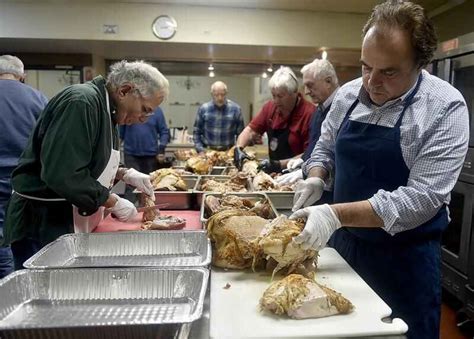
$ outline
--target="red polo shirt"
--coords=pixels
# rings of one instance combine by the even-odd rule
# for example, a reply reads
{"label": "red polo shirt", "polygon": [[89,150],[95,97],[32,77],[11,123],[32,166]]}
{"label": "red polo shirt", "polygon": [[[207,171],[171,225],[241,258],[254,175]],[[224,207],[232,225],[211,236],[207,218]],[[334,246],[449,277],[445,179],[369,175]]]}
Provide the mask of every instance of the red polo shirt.
{"label": "red polo shirt", "polygon": [[293,156],[303,153],[309,144],[309,133],[311,117],[316,107],[311,103],[307,101],[298,93],[299,101],[296,107],[290,115],[286,117],[283,117],[279,109],[274,105],[273,100],[268,101],[262,108],[258,115],[254,117],[248,125],[251,129],[260,134],[266,133],[268,129],[280,129],[289,128],[289,144],[293,153]]}

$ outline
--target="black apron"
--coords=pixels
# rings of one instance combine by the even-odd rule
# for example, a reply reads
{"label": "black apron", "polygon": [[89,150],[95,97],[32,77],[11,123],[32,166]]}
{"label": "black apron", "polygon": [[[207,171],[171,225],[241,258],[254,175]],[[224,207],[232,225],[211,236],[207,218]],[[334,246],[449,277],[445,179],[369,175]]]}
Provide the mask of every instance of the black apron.
{"label": "black apron", "polygon": [[287,124],[286,128],[278,129],[272,129],[271,127],[276,110],[273,113],[271,117],[269,126],[267,130],[269,155],[270,160],[279,160],[288,159],[293,157],[297,155],[292,150],[289,143],[289,136],[290,132],[289,128],[291,121],[293,112],[294,112],[299,102],[299,98],[298,98],[293,109],[290,114]]}

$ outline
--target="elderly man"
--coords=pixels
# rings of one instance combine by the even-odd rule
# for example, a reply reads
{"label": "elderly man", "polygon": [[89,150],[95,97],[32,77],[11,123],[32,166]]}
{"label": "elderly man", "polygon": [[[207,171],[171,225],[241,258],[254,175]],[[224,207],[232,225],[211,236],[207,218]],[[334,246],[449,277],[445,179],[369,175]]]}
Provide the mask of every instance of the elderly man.
{"label": "elderly man", "polygon": [[[35,125],[40,113],[47,103],[47,99],[42,93],[31,87],[23,83],[25,76],[23,63],[19,58],[9,55],[2,55],[0,58],[0,105],[1,109],[0,120],[2,127],[2,132],[0,138],[0,240],[3,236],[3,224],[6,204],[11,195],[11,174],[13,170],[18,164],[18,160],[26,145],[29,136]],[[10,247],[0,247],[0,279],[13,271],[13,257]]]}
{"label": "elderly man", "polygon": [[274,74],[269,81],[269,87],[271,91],[273,99],[265,104],[258,115],[254,118],[238,137],[234,154],[234,161],[236,166],[241,168],[243,160],[249,157],[242,149],[249,145],[260,136],[266,132],[268,136],[269,154],[270,159],[261,163],[261,169],[268,173],[275,172],[280,172],[282,168],[286,168],[288,161],[292,158],[303,153],[308,146],[309,142],[309,127],[312,114],[314,110],[314,105],[304,99],[298,91],[298,81],[292,70],[288,67],[281,67]]}
{"label": "elderly man", "polygon": [[310,158],[305,164],[303,170],[309,178],[299,183],[296,190],[294,210],[313,204],[321,195],[325,182],[330,178],[334,179],[334,204],[307,207],[294,213],[291,218],[307,217],[305,229],[293,241],[318,250],[324,247],[331,236],[330,243],[392,309],[392,317],[400,317],[408,323],[408,338],[438,338],[441,300],[440,267],[440,238],[449,221],[447,207],[450,201],[450,193],[459,176],[468,147],[469,131],[469,118],[465,101],[459,91],[423,69],[431,60],[437,44],[434,28],[422,7],[414,3],[390,1],[376,6],[364,28],[361,55],[362,77],[344,85],[338,92],[322,128],[322,134]]}
{"label": "elderly man", "polygon": [[243,119],[240,106],[234,102],[226,98],[227,92],[227,87],[225,83],[221,81],[215,81],[211,87],[211,92],[212,100],[202,105],[198,110],[195,121],[193,135],[196,150],[200,153],[206,148],[222,151],[231,148],[235,143],[236,138],[244,128]]}
{"label": "elderly man", "polygon": [[301,166],[303,162],[310,158],[312,152],[321,134],[321,126],[326,117],[336,93],[339,88],[337,75],[331,63],[327,60],[315,59],[314,61],[304,66],[301,70],[303,77],[303,82],[305,86],[305,94],[311,97],[313,103],[318,105],[312,116],[310,126],[310,142],[303,155],[292,159],[288,163],[287,168],[294,171],[293,172],[277,177],[276,181],[281,184],[292,184],[303,178],[302,170],[297,168]]}
{"label": "elderly man", "polygon": [[142,61],[132,62],[122,61],[112,65],[107,80],[100,75],[89,82],[68,87],[52,98],[44,110],[12,177],[13,194],[7,209],[5,223],[4,244],[11,244],[16,269],[20,268],[23,262],[40,248],[63,234],[75,231],[91,231],[102,220],[105,211],[112,213],[121,221],[126,221],[138,214],[135,206],[129,201],[109,192],[114,180],[120,179],[154,198],[153,189],[149,176],[132,169],[119,168],[119,142],[117,125],[143,123],[163,101],[168,92],[169,85],[167,79],[154,67]]}

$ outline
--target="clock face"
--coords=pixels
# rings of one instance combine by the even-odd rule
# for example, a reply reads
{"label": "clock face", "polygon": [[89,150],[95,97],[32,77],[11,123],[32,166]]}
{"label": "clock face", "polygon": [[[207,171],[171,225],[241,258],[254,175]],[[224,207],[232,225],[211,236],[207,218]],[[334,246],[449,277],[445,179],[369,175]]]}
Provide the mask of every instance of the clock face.
{"label": "clock face", "polygon": [[159,38],[165,40],[172,38],[176,32],[177,26],[176,20],[173,18],[167,15],[161,15],[156,18],[152,25],[153,33]]}

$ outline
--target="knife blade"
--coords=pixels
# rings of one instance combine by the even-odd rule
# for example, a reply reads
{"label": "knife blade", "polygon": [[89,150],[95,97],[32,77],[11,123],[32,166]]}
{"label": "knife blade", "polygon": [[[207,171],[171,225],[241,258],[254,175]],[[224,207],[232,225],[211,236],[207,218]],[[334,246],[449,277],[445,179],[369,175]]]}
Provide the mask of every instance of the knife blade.
{"label": "knife blade", "polygon": [[287,169],[282,170],[282,174],[285,174],[293,172],[297,170],[301,169],[302,165],[303,164],[300,164],[295,167],[291,169],[285,168]]}
{"label": "knife blade", "polygon": [[136,208],[138,212],[142,212],[154,209],[158,209],[167,207],[171,204],[167,203],[162,203],[164,204],[157,204],[153,206],[143,207]]}

